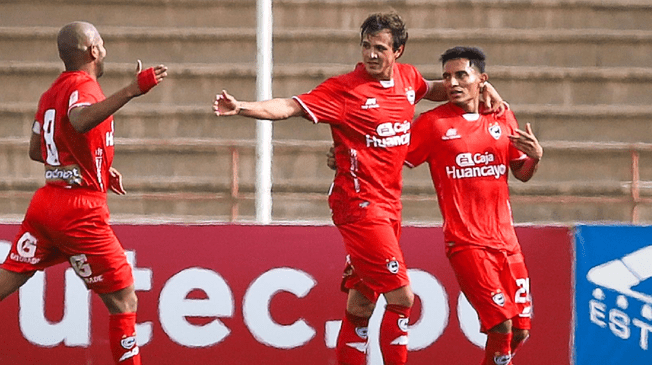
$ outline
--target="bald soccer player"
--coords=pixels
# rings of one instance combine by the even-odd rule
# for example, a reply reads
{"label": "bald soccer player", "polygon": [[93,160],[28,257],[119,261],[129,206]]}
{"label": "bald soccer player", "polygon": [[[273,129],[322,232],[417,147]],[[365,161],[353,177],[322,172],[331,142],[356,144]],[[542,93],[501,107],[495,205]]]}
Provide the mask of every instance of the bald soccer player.
{"label": "bald soccer player", "polygon": [[74,22],[61,27],[57,40],[59,55],[65,66],[65,70],[41,97],[35,117],[29,148],[30,159],[43,163],[45,168],[45,185],[36,191],[8,255],[0,268],[0,301],[19,289],[35,272],[65,261],[69,263],[88,288],[98,294],[110,312],[109,341],[115,364],[141,364],[135,331],[137,303],[132,272],[123,248],[109,224],[109,210],[107,204],[107,190],[120,195],[125,194],[120,173],[111,166],[114,154],[114,129],[113,114],[133,98],[146,93],[166,77],[167,68],[161,65],[141,71],[141,62],[137,62],[137,73],[132,82],[106,99],[97,80],[103,74],[106,52],[102,38],[94,26],[84,22]]}

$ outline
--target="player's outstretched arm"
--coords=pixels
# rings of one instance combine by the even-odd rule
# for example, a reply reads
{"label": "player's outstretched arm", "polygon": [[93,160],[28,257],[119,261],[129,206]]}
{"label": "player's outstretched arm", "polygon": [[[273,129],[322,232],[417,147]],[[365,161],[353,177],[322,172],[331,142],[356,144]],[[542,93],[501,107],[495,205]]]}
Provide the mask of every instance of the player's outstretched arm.
{"label": "player's outstretched arm", "polygon": [[304,112],[300,105],[291,98],[277,98],[264,101],[251,102],[239,101],[223,90],[221,94],[217,94],[214,99],[213,110],[216,116],[226,116],[239,115],[251,118],[266,120],[281,120],[296,116],[302,116]]}
{"label": "player's outstretched arm", "polygon": [[142,71],[142,63],[138,59],[135,78],[131,83],[102,101],[88,106],[83,106],[72,109],[69,113],[69,119],[74,129],[80,133],[85,133],[98,125],[112,115],[133,98],[146,93],[152,88],[162,81],[167,75],[167,67],[160,65]]}
{"label": "player's outstretched arm", "polygon": [[510,165],[510,167],[514,176],[521,181],[526,182],[532,178],[538,167],[539,162],[543,155],[543,149],[534,135],[530,123],[527,123],[525,131],[517,129],[515,135],[510,135],[509,137],[515,147],[526,154],[527,158],[523,160],[513,161]]}

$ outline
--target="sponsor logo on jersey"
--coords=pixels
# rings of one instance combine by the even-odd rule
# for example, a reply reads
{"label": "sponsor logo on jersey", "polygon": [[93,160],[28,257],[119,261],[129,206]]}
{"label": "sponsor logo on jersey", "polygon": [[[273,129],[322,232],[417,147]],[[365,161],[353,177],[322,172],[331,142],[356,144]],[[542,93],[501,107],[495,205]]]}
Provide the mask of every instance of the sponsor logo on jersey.
{"label": "sponsor logo on jersey", "polygon": [[399,265],[398,261],[394,260],[387,262],[387,267],[390,273],[395,274],[399,272]]}
{"label": "sponsor logo on jersey", "polygon": [[58,167],[53,166],[45,165],[45,178],[46,182],[65,181],[69,185],[80,185],[82,181],[79,165],[57,166]]}
{"label": "sponsor logo on jersey", "polygon": [[451,128],[449,129],[448,129],[445,136],[442,136],[442,140],[450,140],[462,138],[461,137],[455,128]]}
{"label": "sponsor logo on jersey", "polygon": [[[638,340],[638,346],[643,350],[649,350],[649,339],[652,332],[652,294],[643,292],[652,278],[652,271],[649,266],[652,261],[652,244],[619,258],[593,267],[585,274],[588,281],[597,286],[592,292],[593,299],[589,300],[589,318],[592,323],[602,328],[608,328],[612,334],[622,340]],[[611,291],[617,292],[615,296],[609,293]],[[638,339],[634,335],[638,333]]]}
{"label": "sponsor logo on jersey", "polygon": [[401,123],[393,123],[389,122],[380,124],[376,127],[376,135],[366,135],[366,147],[372,147],[387,148],[408,145],[410,141],[410,132],[411,124],[408,120]]}
{"label": "sponsor logo on jersey", "polygon": [[495,161],[495,157],[492,153],[486,152],[484,154],[480,153],[473,154],[471,153],[461,153],[456,156],[456,166],[446,166],[446,173],[449,178],[455,179],[484,177],[494,177],[497,179],[506,174],[507,168],[505,164],[490,164]]}
{"label": "sponsor logo on jersey", "polygon": [[502,292],[498,292],[500,293],[497,293],[492,296],[492,300],[499,306],[503,307],[505,303],[505,297],[503,293]]}
{"label": "sponsor logo on jersey", "polygon": [[34,265],[42,260],[34,257],[36,252],[37,246],[37,240],[30,232],[25,232],[17,242],[17,250],[18,254],[10,253],[9,258],[14,261],[24,263],[28,263]]}
{"label": "sponsor logo on jersey", "polygon": [[377,99],[375,98],[368,98],[365,103],[365,104],[361,106],[361,109],[367,110],[368,109],[379,108],[379,106],[377,103]]}
{"label": "sponsor logo on jersey", "polygon": [[494,139],[498,140],[500,137],[502,133],[502,131],[500,125],[496,122],[489,125],[488,130],[490,134]]}

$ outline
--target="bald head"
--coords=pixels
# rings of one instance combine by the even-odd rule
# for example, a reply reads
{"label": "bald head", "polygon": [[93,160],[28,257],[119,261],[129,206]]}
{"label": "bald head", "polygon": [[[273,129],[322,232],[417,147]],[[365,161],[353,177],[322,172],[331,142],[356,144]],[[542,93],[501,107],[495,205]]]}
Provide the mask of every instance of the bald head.
{"label": "bald head", "polygon": [[86,62],[86,55],[89,48],[102,42],[101,38],[98,31],[92,24],[85,22],[72,22],[62,27],[58,33],[57,42],[60,57],[66,66],[66,69],[77,69]]}

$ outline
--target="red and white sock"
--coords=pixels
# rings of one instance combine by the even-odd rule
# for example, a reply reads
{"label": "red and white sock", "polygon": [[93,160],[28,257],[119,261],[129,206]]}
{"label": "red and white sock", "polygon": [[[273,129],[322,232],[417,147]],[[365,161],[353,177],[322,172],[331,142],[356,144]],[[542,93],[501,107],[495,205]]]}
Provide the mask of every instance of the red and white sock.
{"label": "red and white sock", "polygon": [[368,326],[369,318],[360,317],[353,315],[346,311],[338,337],[336,347],[337,360],[339,365],[366,365],[366,355],[368,344]]}
{"label": "red and white sock", "polygon": [[494,332],[489,332],[487,335],[487,340],[485,350],[485,357],[482,363],[484,365],[506,365],[510,363],[512,357],[511,348],[512,333],[505,334]]}
{"label": "red and white sock", "polygon": [[382,354],[385,365],[404,365],[407,360],[407,353],[408,335],[407,331],[411,308],[409,307],[388,304],[385,309],[385,312],[381,323],[379,341]]}
{"label": "red and white sock", "polygon": [[109,339],[111,350],[115,363],[121,365],[141,365],[141,359],[136,340],[135,323],[136,325],[136,313],[121,313],[119,314],[111,314],[109,318]]}

